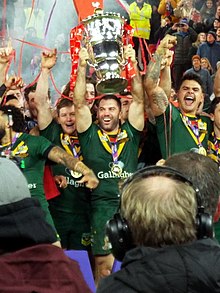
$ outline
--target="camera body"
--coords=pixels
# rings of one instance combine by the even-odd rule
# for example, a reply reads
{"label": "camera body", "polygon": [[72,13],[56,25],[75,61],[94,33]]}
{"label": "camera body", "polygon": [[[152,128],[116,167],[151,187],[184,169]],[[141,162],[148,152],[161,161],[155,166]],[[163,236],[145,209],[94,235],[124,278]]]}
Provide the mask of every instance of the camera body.
{"label": "camera body", "polygon": [[185,25],[186,24],[179,23],[178,22],[177,27],[184,27]]}

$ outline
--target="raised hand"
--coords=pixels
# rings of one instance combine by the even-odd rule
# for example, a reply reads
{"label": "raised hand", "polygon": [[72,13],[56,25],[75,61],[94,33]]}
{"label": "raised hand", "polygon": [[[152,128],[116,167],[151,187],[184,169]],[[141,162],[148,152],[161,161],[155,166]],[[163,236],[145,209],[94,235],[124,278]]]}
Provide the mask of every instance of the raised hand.
{"label": "raised hand", "polygon": [[127,61],[130,57],[130,59],[133,63],[136,62],[136,55],[135,51],[130,43],[129,45],[125,46],[124,47],[124,57]]}
{"label": "raised hand", "polygon": [[5,85],[8,89],[12,89],[23,88],[25,85],[23,79],[20,77],[13,75],[14,76],[10,76],[4,83]]}
{"label": "raised hand", "polygon": [[9,62],[11,57],[14,53],[14,49],[12,47],[10,42],[9,42],[7,47],[0,48],[0,64],[3,65],[7,65]]}
{"label": "raised hand", "polygon": [[52,51],[46,51],[42,52],[41,59],[41,65],[42,69],[45,68],[50,69],[56,64],[57,58],[57,49],[53,49]]}
{"label": "raised hand", "polygon": [[167,34],[160,42],[160,43],[156,51],[159,54],[166,55],[167,51],[168,50],[169,50],[175,46],[177,42],[177,40],[176,36],[174,36]]}
{"label": "raised hand", "polygon": [[87,65],[87,61],[89,58],[89,56],[88,52],[86,48],[82,48],[79,53],[80,66],[85,66]]}

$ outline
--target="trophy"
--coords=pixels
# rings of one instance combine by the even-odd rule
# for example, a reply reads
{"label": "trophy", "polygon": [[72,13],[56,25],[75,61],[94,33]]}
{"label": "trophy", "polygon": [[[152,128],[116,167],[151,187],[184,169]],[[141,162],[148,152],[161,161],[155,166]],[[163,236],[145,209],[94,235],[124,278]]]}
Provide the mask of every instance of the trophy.
{"label": "trophy", "polygon": [[[100,13],[96,13],[88,17],[82,21],[76,34],[76,30],[73,31],[74,35],[78,36],[76,40],[80,41],[80,46],[87,49],[89,56],[88,65],[93,67],[97,78],[96,90],[100,94],[114,94],[123,91],[127,86],[128,82],[123,73],[127,64],[123,55],[123,46],[131,43],[132,38],[131,34],[133,31],[131,27],[126,23],[126,20],[117,13],[103,13],[103,11]],[[72,43],[73,45],[77,42]]]}

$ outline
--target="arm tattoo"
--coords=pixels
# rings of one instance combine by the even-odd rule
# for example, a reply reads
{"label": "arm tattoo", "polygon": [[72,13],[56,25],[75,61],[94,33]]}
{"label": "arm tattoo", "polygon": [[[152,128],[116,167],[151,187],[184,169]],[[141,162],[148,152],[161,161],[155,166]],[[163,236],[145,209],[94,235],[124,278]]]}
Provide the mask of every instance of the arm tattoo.
{"label": "arm tattoo", "polygon": [[164,112],[166,109],[168,105],[168,100],[166,95],[164,91],[160,90],[162,91],[158,91],[152,94],[152,100],[155,105]]}
{"label": "arm tattoo", "polygon": [[75,158],[69,154],[64,151],[64,150],[57,146],[56,146],[52,148],[48,155],[49,159],[57,163],[63,164],[65,166],[71,170],[73,170],[83,174],[84,175],[90,173],[91,171],[86,165],[77,158]]}
{"label": "arm tattoo", "polygon": [[155,84],[156,83],[157,83],[160,76],[160,69],[162,57],[156,53],[153,58],[154,58],[154,61],[150,61],[148,65],[148,69],[147,71],[146,78],[149,78],[153,80]]}

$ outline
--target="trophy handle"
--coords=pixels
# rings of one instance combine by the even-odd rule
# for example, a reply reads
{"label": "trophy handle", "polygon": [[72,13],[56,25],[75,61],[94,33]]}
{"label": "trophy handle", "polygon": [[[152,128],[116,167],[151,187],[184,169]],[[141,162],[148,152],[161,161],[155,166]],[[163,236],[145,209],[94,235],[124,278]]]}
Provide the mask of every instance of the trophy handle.
{"label": "trophy handle", "polygon": [[125,59],[124,58],[120,64],[120,65],[123,69],[128,63],[128,60]]}

